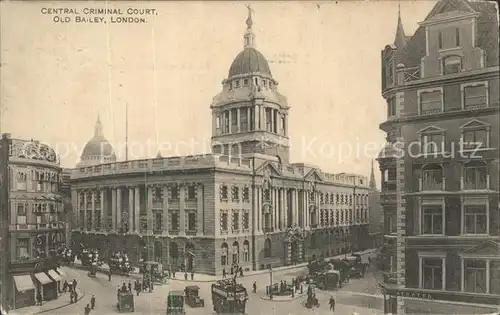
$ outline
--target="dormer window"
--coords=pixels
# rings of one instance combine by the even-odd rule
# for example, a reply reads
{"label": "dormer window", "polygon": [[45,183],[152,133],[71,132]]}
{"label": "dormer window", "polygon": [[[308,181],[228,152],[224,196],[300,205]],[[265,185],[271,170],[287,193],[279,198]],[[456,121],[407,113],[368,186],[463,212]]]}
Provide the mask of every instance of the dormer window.
{"label": "dormer window", "polygon": [[457,56],[448,56],[450,57],[446,57],[443,61],[443,74],[445,75],[449,74],[458,73],[462,70],[462,66],[461,57]]}
{"label": "dormer window", "polygon": [[238,80],[235,81],[235,86],[236,88],[240,87],[240,81]]}
{"label": "dormer window", "polygon": [[243,85],[246,86],[248,85],[249,81],[248,79],[244,79],[243,81]]}

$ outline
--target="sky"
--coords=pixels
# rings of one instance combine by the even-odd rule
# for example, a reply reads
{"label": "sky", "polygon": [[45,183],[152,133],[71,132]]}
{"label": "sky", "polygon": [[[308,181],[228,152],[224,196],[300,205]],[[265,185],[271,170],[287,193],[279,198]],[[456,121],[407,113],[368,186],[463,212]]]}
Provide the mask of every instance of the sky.
{"label": "sky", "polygon": [[[125,108],[128,103],[128,125],[129,155],[136,159],[154,157],[160,148],[163,156],[208,153],[212,129],[211,106],[212,98],[221,91],[221,83],[227,76],[232,61],[243,48],[243,34],[246,28],[247,9],[244,2],[88,2],[70,1],[46,2],[2,1],[1,6],[1,132],[10,132],[14,138],[36,139],[49,144],[60,154],[62,167],[74,167],[85,144],[93,135],[96,118],[100,116],[106,138],[115,145],[119,161],[123,160],[126,135]],[[252,2],[256,47],[268,59],[273,76],[279,83],[279,92],[286,96],[291,107],[288,127],[291,145],[291,161],[312,164],[332,173],[347,172],[369,176],[372,161],[385,142],[385,134],[377,127],[386,117],[386,106],[381,94],[380,54],[383,48],[394,41],[398,12],[398,1],[278,2]],[[114,8],[155,9],[155,15],[140,15],[147,23],[112,24],[109,16],[104,17],[107,23],[76,23],[74,14],[42,14],[42,8],[72,8],[82,13],[84,8],[107,8]],[[400,10],[406,34],[411,35],[437,1],[400,1]],[[54,22],[54,17],[71,18],[69,23]],[[375,161],[375,173],[378,183],[380,178]]]}

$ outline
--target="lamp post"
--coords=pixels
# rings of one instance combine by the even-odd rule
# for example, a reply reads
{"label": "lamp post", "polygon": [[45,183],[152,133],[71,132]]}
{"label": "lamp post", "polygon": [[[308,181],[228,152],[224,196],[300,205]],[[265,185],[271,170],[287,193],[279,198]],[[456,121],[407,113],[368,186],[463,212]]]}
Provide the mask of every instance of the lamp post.
{"label": "lamp post", "polygon": [[273,284],[273,272],[272,267],[271,265],[269,269],[270,281],[269,292],[269,296],[272,301],[273,298],[273,294],[272,290]]}

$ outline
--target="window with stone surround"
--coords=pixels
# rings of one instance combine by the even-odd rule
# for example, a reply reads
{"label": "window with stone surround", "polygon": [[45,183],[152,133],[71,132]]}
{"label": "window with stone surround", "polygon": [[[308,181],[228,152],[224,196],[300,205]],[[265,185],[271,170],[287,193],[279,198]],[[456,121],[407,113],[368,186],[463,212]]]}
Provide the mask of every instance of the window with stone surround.
{"label": "window with stone surround", "polygon": [[338,209],[335,214],[335,224],[338,225],[340,224],[340,213]]}
{"label": "window with stone surround", "polygon": [[423,205],[422,208],[422,234],[427,235],[441,235],[443,232],[443,213],[441,205]]}
{"label": "window with stone surround", "polygon": [[323,192],[320,192],[320,204],[324,204],[324,196]]}
{"label": "window with stone surround", "polygon": [[352,223],[353,219],[353,210],[351,209],[349,209],[349,213],[348,222],[351,223]]}
{"label": "window with stone surround", "polygon": [[18,228],[26,228],[27,226],[27,204],[23,203],[17,203],[17,219]]}
{"label": "window with stone surround", "polygon": [[339,196],[340,198],[339,194],[335,194],[336,203],[338,206],[339,203],[339,198],[340,200]]}
{"label": "window with stone surround", "polygon": [[268,258],[271,257],[272,249],[271,242],[272,241],[268,238],[267,237],[264,243],[264,258]]}
{"label": "window with stone surround", "polygon": [[496,259],[498,260],[490,260],[489,273],[490,277],[490,290],[489,294],[493,294],[500,295],[500,259]]}
{"label": "window with stone surround", "polygon": [[16,181],[16,190],[22,191],[26,191],[27,189],[27,176],[25,172],[17,172]]}
{"label": "window with stone surround", "polygon": [[225,185],[221,185],[220,188],[220,200],[223,201],[227,201],[228,199],[228,187]]}
{"label": "window with stone surround", "polygon": [[179,213],[177,212],[172,212],[171,215],[171,231],[179,232]]}
{"label": "window with stone surround", "polygon": [[462,133],[462,137],[463,149],[468,150],[466,149],[472,150],[482,148],[487,148],[488,146],[488,131],[485,127],[480,129],[468,130],[464,130]]}
{"label": "window with stone surround", "polygon": [[29,239],[25,239],[19,238],[17,239],[16,240],[16,259],[19,260],[26,260],[30,258],[29,249]]}
{"label": "window with stone surround", "polygon": [[163,198],[163,190],[161,186],[155,186],[153,189],[153,202],[162,202]]}
{"label": "window with stone surround", "polygon": [[334,195],[336,194],[332,193],[330,195],[330,204],[333,204],[331,205],[335,204],[335,196]]}
{"label": "window with stone surround", "polygon": [[477,293],[486,293],[486,283],[488,280],[486,277],[486,273],[487,263],[485,260],[477,259],[464,259],[464,288],[466,292]]}
{"label": "window with stone surround", "polygon": [[324,209],[320,209],[320,225],[323,226],[325,225],[325,211]]}
{"label": "window with stone surround", "polygon": [[221,265],[224,266],[228,265],[228,261],[227,257],[228,253],[228,247],[227,243],[223,243],[221,246]]}
{"label": "window with stone surround", "polygon": [[188,186],[187,187],[187,195],[186,193],[187,200],[196,200],[196,190],[197,190],[195,185],[190,185]]}
{"label": "window with stone surround", "polygon": [[250,201],[250,197],[249,194],[250,190],[249,187],[245,187],[244,186],[243,191],[242,197],[244,202],[248,202]]}
{"label": "window with stone surround", "polygon": [[175,185],[176,186],[170,186],[170,199],[173,200],[178,200],[179,198],[179,187]]}
{"label": "window with stone surround", "polygon": [[486,205],[464,205],[464,234],[487,234],[487,210]]}
{"label": "window with stone surround", "polygon": [[157,231],[162,231],[163,229],[163,213],[160,211],[155,211],[155,217],[154,215],[155,220],[154,225],[154,230]]}
{"label": "window with stone surround", "polygon": [[249,244],[248,240],[245,240],[243,244],[243,260],[244,262],[248,262],[250,260],[249,253]]}
{"label": "window with stone surround", "polygon": [[239,187],[234,185],[231,190],[232,201],[239,201]]}
{"label": "window with stone surround", "polygon": [[244,210],[243,213],[242,222],[242,226],[243,230],[249,230],[249,219],[250,215],[248,210]]}
{"label": "window with stone surround", "polygon": [[220,226],[222,232],[227,232],[228,230],[228,215],[227,211],[223,210],[220,214],[221,216],[220,221],[221,219]]}
{"label": "window with stone surround", "polygon": [[232,246],[232,264],[233,264],[237,265],[239,262],[239,243],[235,241]]}
{"label": "window with stone surround", "polygon": [[191,232],[196,231],[197,220],[196,219],[196,213],[194,212],[190,212],[187,214],[188,220],[187,230]]}
{"label": "window with stone surround", "polygon": [[232,211],[232,230],[235,231],[239,231],[240,227],[240,221],[239,211],[234,209]]}
{"label": "window with stone surround", "polygon": [[464,109],[473,109],[487,106],[487,95],[488,93],[486,84],[477,84],[479,85],[467,86],[463,87],[463,105]]}
{"label": "window with stone surround", "polygon": [[248,114],[247,109],[248,108],[244,107],[240,109],[240,132],[245,132],[249,130],[248,125]]}
{"label": "window with stone surround", "polygon": [[421,92],[419,95],[420,102],[419,107],[421,115],[432,114],[442,112],[442,93],[441,89],[436,91],[431,91]]}
{"label": "window with stone surround", "polygon": [[422,281],[423,289],[438,290],[442,290],[443,268],[442,258],[422,258]]}

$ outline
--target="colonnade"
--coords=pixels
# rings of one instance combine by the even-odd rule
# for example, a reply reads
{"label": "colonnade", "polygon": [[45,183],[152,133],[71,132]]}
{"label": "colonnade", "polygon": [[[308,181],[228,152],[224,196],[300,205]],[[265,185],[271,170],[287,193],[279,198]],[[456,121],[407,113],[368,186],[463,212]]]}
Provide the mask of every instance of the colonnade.
{"label": "colonnade", "polygon": [[[78,226],[83,230],[98,232],[128,232],[154,234],[172,234],[185,235],[190,232],[194,234],[202,235],[204,231],[203,219],[204,215],[203,200],[203,184],[198,183],[194,184],[167,184],[107,186],[88,189],[74,190],[74,204],[77,208],[75,212],[77,216]],[[188,230],[187,218],[189,213],[195,213],[196,221],[195,230]],[[195,198],[187,199],[187,186],[195,187],[196,194]],[[174,199],[171,193],[171,189],[177,190]],[[161,223],[156,219],[161,216]],[[93,218],[89,223],[88,217]]]}

